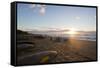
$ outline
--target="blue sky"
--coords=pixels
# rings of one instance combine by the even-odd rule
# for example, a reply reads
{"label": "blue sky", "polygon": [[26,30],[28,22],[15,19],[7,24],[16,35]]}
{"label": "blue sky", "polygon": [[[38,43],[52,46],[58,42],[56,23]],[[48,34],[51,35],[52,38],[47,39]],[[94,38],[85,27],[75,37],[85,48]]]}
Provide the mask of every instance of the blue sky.
{"label": "blue sky", "polygon": [[40,30],[53,29],[68,29],[73,28],[80,31],[95,31],[96,29],[96,8],[81,7],[67,6],[59,6],[47,5],[43,5],[35,4],[37,5],[31,4],[25,4],[19,3],[17,6],[17,24],[18,24],[17,28],[23,30],[31,30],[36,29]]}

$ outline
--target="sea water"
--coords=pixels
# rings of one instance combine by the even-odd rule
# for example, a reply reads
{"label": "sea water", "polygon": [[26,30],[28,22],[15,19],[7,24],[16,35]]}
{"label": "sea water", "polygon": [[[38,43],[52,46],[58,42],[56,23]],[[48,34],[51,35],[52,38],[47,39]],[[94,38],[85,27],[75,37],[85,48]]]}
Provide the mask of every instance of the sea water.
{"label": "sea water", "polygon": [[60,33],[62,32],[32,32],[32,34],[36,34],[47,35],[52,37],[56,37],[67,38],[72,38],[78,40],[85,40],[92,41],[96,41],[96,32],[95,31],[93,32],[83,32],[81,33],[80,31],[80,34],[76,34],[70,35],[72,34],[65,34],[64,32]]}

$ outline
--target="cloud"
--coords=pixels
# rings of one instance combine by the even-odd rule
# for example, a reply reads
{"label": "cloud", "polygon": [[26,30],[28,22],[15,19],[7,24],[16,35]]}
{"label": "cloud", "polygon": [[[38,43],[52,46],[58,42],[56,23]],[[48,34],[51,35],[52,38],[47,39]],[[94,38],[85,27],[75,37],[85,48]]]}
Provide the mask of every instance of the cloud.
{"label": "cloud", "polygon": [[40,5],[40,14],[43,15],[45,14],[46,10],[46,5]]}
{"label": "cloud", "polygon": [[37,5],[34,4],[30,5],[30,8],[35,8],[36,6]]}
{"label": "cloud", "polygon": [[43,15],[45,14],[45,9],[46,8],[42,7],[40,9],[40,14]]}
{"label": "cloud", "polygon": [[34,4],[30,5],[30,8],[34,9],[35,8],[39,8],[39,11],[40,15],[44,15],[46,11],[46,5],[41,4],[35,5],[37,4]]}
{"label": "cloud", "polygon": [[40,10],[39,11],[41,15],[44,15],[46,10],[46,5],[37,5],[38,8],[39,6]]}
{"label": "cloud", "polygon": [[41,4],[38,5],[36,6],[41,8],[42,7],[46,7],[46,5],[39,5]]}
{"label": "cloud", "polygon": [[75,19],[80,20],[80,17],[78,16],[76,16]]}
{"label": "cloud", "polygon": [[96,16],[93,17],[96,18]]}

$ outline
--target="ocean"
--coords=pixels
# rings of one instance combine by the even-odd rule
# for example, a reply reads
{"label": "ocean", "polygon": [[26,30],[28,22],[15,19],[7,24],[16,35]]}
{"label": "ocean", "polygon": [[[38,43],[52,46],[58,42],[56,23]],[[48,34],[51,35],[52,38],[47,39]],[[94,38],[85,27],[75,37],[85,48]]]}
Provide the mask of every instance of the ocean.
{"label": "ocean", "polygon": [[67,34],[66,34],[63,32],[39,32],[41,31],[35,32],[34,31],[29,33],[35,34],[48,35],[48,36],[57,37],[68,38],[72,38],[78,40],[85,40],[92,41],[96,41],[96,32],[95,31],[93,32],[81,32],[78,34],[73,35]]}

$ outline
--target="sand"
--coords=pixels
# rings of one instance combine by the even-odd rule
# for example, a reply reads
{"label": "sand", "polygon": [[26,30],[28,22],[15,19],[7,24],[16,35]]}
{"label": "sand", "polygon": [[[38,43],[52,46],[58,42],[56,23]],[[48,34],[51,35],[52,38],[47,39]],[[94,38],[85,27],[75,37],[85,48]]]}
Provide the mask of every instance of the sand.
{"label": "sand", "polygon": [[[80,61],[89,61],[96,60],[96,41],[91,41],[81,40],[69,39],[62,41],[56,40],[52,40],[52,38],[48,37],[42,37],[44,38],[40,37],[36,37],[36,35],[24,35],[24,39],[26,36],[26,39],[17,40],[17,42],[20,41],[24,42],[25,41],[32,41],[30,42],[34,43],[34,47],[29,49],[25,49],[21,51],[18,51],[18,48],[17,51],[17,58],[20,59],[20,57],[26,56],[32,54],[38,53],[44,51],[55,51],[57,52],[57,56],[50,61],[47,62],[50,63],[65,62]],[[17,45],[18,47],[18,44]]]}

